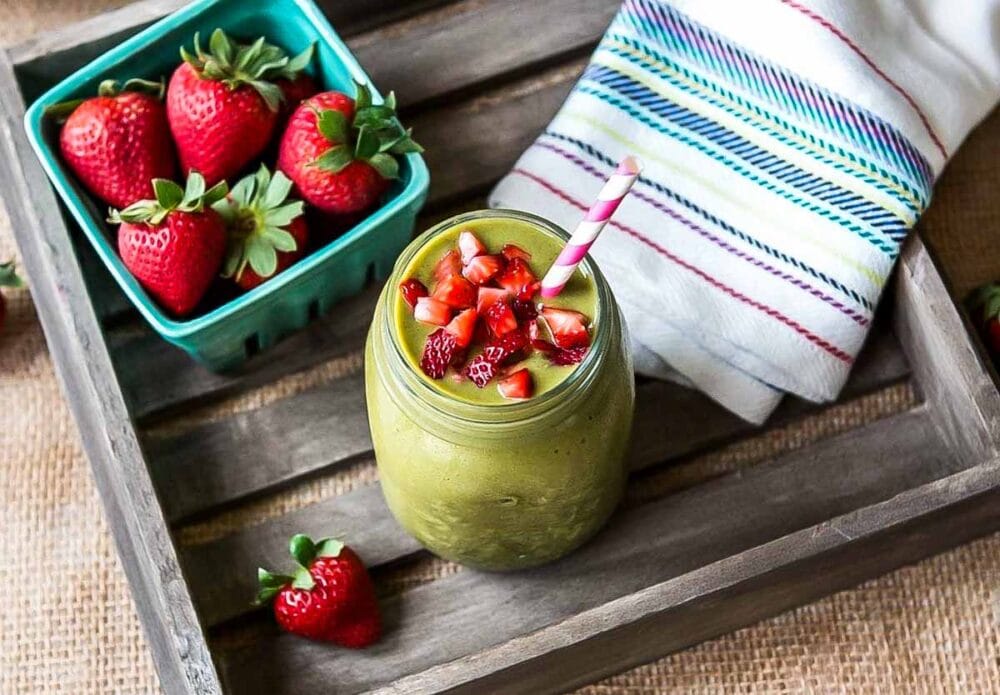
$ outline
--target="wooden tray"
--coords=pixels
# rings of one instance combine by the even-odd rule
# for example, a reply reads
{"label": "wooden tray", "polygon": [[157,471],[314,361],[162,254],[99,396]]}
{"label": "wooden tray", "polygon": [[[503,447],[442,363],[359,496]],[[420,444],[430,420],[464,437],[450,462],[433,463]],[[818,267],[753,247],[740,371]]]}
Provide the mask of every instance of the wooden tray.
{"label": "wooden tray", "polygon": [[[922,400],[909,410],[727,475],[697,481],[682,490],[630,501],[596,540],[560,563],[508,576],[458,571],[383,599],[388,631],[379,646],[361,653],[341,650],[279,634],[266,614],[249,610],[257,565],[281,567],[291,533],[342,532],[372,566],[381,586],[408,564],[428,558],[390,519],[375,482],[282,514],[274,509],[255,523],[201,543],[182,542],[192,524],[345,467],[372,465],[359,370],[289,397],[217,412],[195,409],[359,351],[372,308],[376,287],[230,376],[211,375],[153,335],[129,308],[64,215],[22,132],[23,106],[56,80],[140,27],[180,5],[177,0],[141,2],[0,53],[0,182],[51,351],[77,422],[166,693],[543,692],[564,690],[749,623],[1000,527],[999,406],[996,380],[920,238],[910,240],[876,328],[851,378],[844,399],[909,379]],[[378,84],[397,87],[409,122],[427,148],[434,186],[424,225],[461,207],[473,207],[554,114],[614,11],[618,0],[414,2],[329,0],[324,7]],[[632,467],[653,470],[757,432],[698,394],[670,384],[641,382]],[[815,406],[787,398],[769,427],[816,411]]]}

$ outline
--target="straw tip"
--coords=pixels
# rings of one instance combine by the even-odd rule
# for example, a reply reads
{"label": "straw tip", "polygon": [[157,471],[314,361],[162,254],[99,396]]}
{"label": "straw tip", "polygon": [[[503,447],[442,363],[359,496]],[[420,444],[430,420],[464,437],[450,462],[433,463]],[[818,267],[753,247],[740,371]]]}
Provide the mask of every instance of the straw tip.
{"label": "straw tip", "polygon": [[641,161],[636,157],[632,155],[628,155],[618,163],[617,173],[629,175],[638,175],[642,169]]}

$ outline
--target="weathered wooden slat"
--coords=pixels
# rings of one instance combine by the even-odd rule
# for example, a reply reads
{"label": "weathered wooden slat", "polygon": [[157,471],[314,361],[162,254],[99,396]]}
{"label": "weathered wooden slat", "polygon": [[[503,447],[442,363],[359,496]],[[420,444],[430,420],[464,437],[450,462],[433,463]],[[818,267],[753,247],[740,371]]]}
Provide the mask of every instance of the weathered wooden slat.
{"label": "weathered wooden slat", "polygon": [[[206,396],[221,397],[262,384],[357,350],[363,343],[371,318],[379,287],[371,287],[362,294],[338,304],[331,315],[322,318],[262,354],[251,359],[239,369],[225,374],[215,373],[200,365],[182,351],[144,330],[137,338],[133,332],[111,332],[108,337],[110,349],[115,358],[115,367],[125,391],[133,416],[138,419],[180,407],[196,398]],[[155,378],[150,374],[149,365],[156,365]]]}
{"label": "weathered wooden slat", "polygon": [[174,522],[225,503],[266,490],[336,464],[341,465],[372,452],[365,405],[363,375],[355,374],[260,409],[237,414],[223,420],[201,425],[185,435],[146,440],[144,448],[160,493],[165,515]]}
{"label": "weathered wooden slat", "polygon": [[[621,513],[594,541],[564,560],[536,570],[511,574],[484,574],[467,570],[405,593],[384,603],[387,632],[381,643],[361,653],[330,652],[329,647],[283,636],[264,638],[251,647],[220,655],[219,664],[226,684],[234,693],[357,692],[388,685],[393,681],[518,638],[585,611],[829,519],[884,500],[897,493],[953,473],[956,463],[944,448],[924,409],[918,409],[784,456],[772,462]],[[250,559],[233,558],[234,567],[253,563]]]}
{"label": "weathered wooden slat", "polygon": [[276,570],[289,565],[288,542],[295,533],[305,533],[317,538],[333,535],[349,539],[352,546],[369,566],[385,565],[405,558],[421,550],[421,546],[398,526],[387,509],[379,485],[369,485],[343,495],[242,530],[218,541],[181,548],[180,553],[192,594],[198,596],[201,618],[210,626],[253,610],[249,603],[253,600],[257,566]]}
{"label": "weathered wooden slat", "polygon": [[[360,374],[331,382],[259,409],[198,426],[179,434],[145,440],[145,448],[167,517],[174,522],[372,453]],[[645,382],[637,390],[637,412],[633,439],[632,468],[637,469],[683,456],[758,429],[729,413],[699,392],[666,382]],[[901,379],[908,373],[901,349],[885,321],[879,322],[859,358],[842,397],[853,397]],[[774,427],[817,408],[815,404],[789,398],[767,424]]]}
{"label": "weathered wooden slat", "polygon": [[[289,374],[345,353],[344,345],[359,346],[360,340],[351,343],[346,337],[365,333],[376,293],[372,291],[360,297],[349,300],[302,332],[286,340],[232,374],[216,375],[198,365],[184,353],[166,343],[143,325],[144,335],[120,340],[113,330],[108,337],[118,374],[128,396],[131,412],[138,419],[206,397],[216,398],[264,383],[280,374]],[[417,120],[432,170],[432,195],[437,202],[478,190],[499,178],[553,115],[571,85],[579,65],[568,72],[556,72],[554,83],[542,78],[525,83],[520,90],[494,105],[489,95]],[[148,364],[157,364],[157,379],[148,379]]]}
{"label": "weathered wooden slat", "polygon": [[515,73],[568,56],[577,55],[596,45],[620,4],[617,0],[469,0],[449,6],[445,9],[360,35],[346,42],[379,87],[397,90],[400,106],[407,107],[480,86],[505,74]]}

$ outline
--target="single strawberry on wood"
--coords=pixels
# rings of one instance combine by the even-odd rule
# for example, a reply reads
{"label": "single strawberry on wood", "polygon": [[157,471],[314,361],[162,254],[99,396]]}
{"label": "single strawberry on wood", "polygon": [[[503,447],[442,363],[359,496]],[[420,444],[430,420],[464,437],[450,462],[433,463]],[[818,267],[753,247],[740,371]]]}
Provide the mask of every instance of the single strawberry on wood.
{"label": "single strawberry on wood", "polygon": [[226,230],[224,220],[210,206],[226,195],[227,187],[224,181],[207,190],[203,176],[194,171],[188,179],[185,190],[170,180],[155,179],[153,183],[156,199],[139,201],[120,211],[113,211],[108,221],[120,225],[118,233],[118,250],[126,267],[163,308],[175,316],[182,317],[191,312],[203,297],[221,267],[226,248]]}
{"label": "single strawberry on wood", "polygon": [[[17,275],[14,261],[0,263],[0,287],[15,288],[19,288],[24,286],[23,280]],[[0,330],[2,330],[6,319],[6,301],[3,295],[0,293]]]}
{"label": "single strawberry on wood", "polygon": [[314,542],[307,536],[299,533],[290,540],[290,553],[298,564],[293,575],[274,574],[264,569],[258,569],[259,592],[255,604],[264,605],[273,602],[273,612],[280,627],[288,632],[311,639],[330,642],[349,648],[362,648],[377,642],[381,633],[381,621],[374,586],[363,563],[354,551],[339,540],[327,539]]}
{"label": "single strawberry on wood", "polygon": [[106,80],[98,87],[98,96],[54,105],[46,109],[47,116],[63,121],[59,137],[59,146],[62,157],[86,189],[105,203],[120,208],[153,195],[151,181],[155,178],[173,178],[176,171],[175,154],[163,102],[164,83],[133,79],[121,85],[113,80]]}
{"label": "single strawberry on wood", "polygon": [[232,278],[242,289],[249,291],[290,266],[303,255],[309,237],[302,201],[288,201],[292,185],[290,180],[280,172],[272,173],[262,164],[257,173],[243,178],[231,190],[227,196],[214,204],[213,208],[225,220],[228,236],[226,255],[222,273],[223,277]]}
{"label": "single strawberry on wood", "polygon": [[382,104],[373,104],[371,93],[367,86],[358,83],[356,100],[340,92],[332,91],[320,93],[302,102],[290,118],[279,147],[278,168],[291,178],[306,201],[325,213],[341,215],[360,212],[374,206],[389,186],[389,182],[399,177],[399,163],[395,157],[423,150],[397,122],[395,112],[395,97],[391,92]]}
{"label": "single strawberry on wood", "polygon": [[291,58],[279,47],[265,42],[262,37],[251,44],[235,43],[222,29],[216,29],[210,39],[208,52],[203,51],[197,33],[194,39],[195,55],[182,48],[181,55],[184,61],[173,73],[167,91],[167,115],[184,175],[193,170],[202,174],[209,185],[233,177],[265,150],[275,130],[284,94],[278,83],[294,82],[312,59],[313,46]]}
{"label": "single strawberry on wood", "polygon": [[1000,357],[1000,283],[994,283],[979,288],[971,297],[969,301],[971,312],[976,319],[984,339],[992,354],[996,357]]}

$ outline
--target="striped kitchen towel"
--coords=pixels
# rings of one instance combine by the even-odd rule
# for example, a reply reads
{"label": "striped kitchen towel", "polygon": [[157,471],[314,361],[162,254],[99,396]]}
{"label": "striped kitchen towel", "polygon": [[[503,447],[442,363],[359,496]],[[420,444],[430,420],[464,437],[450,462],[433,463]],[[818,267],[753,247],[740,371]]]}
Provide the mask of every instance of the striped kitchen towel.
{"label": "striped kitchen towel", "polygon": [[572,229],[620,157],[632,152],[644,162],[644,172],[591,252],[608,278],[629,324],[638,372],[689,382],[747,420],[762,423],[787,391],[817,402],[835,399],[868,332],[877,302],[905,237],[928,204],[934,180],[969,130],[991,109],[1000,95],[1000,0],[625,0],[577,85],[553,121],[492,192],[490,205],[532,211]]}

